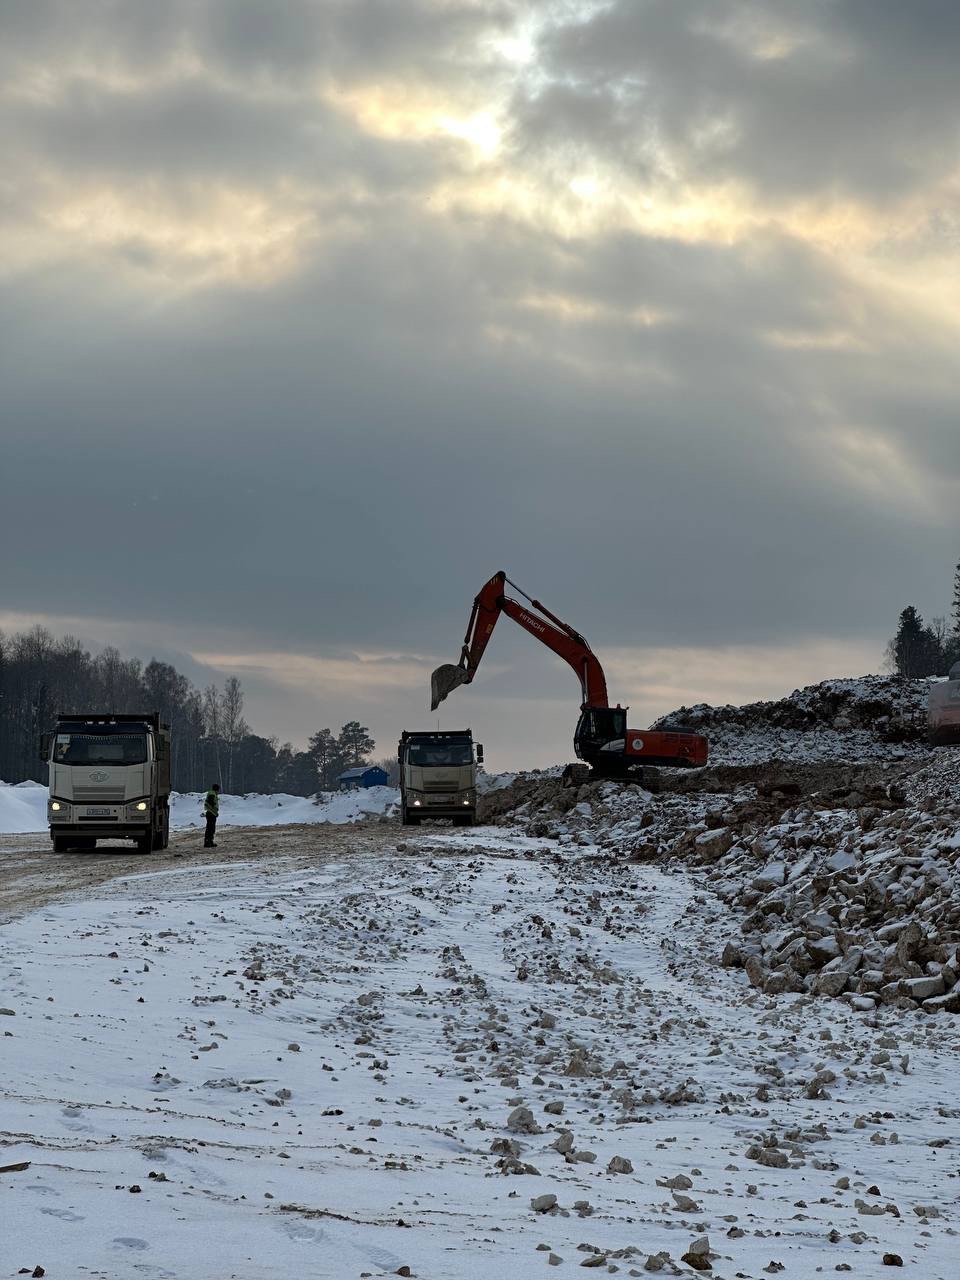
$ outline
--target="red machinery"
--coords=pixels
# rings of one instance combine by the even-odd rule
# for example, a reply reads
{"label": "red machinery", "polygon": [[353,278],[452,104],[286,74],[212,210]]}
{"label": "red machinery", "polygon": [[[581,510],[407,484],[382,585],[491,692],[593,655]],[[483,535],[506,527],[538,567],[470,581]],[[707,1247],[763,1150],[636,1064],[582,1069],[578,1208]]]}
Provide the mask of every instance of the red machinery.
{"label": "red machinery", "polygon": [[[568,663],[579,676],[582,694],[581,711],[574,737],[575,754],[601,777],[637,778],[644,766],[660,765],[688,767],[705,765],[709,746],[704,736],[680,729],[628,730],[625,707],[609,707],[605,676],[599,661],[584,637],[523,591],[500,570],[485,585],[474,601],[459,664],[444,664],[432,674],[432,710],[436,708],[457,686],[470,683],[473,679],[499,617],[505,613]],[[583,766],[568,766],[567,781],[578,782],[588,775]],[[528,606],[504,594],[507,583],[528,602]]]}

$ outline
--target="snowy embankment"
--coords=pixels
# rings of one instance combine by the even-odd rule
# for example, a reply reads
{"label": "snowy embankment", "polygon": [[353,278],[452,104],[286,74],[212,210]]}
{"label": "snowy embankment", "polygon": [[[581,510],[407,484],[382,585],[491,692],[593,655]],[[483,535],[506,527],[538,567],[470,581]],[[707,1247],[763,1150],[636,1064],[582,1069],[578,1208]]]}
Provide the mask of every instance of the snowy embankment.
{"label": "snowy embankment", "polygon": [[[390,813],[399,802],[399,790],[387,787],[322,793],[311,798],[284,794],[266,795],[252,794],[243,796],[223,795],[220,802],[220,826],[271,826],[319,823],[346,824]],[[177,830],[203,825],[203,796],[192,793],[174,793],[171,798],[171,826]]]}
{"label": "snowy embankment", "polygon": [[45,829],[47,822],[47,788],[39,783],[28,781],[11,785],[0,781],[0,834],[18,834],[39,832]]}
{"label": "snowy embankment", "polygon": [[[344,792],[321,793],[315,797],[303,797],[284,794],[266,795],[222,795],[220,822],[222,826],[271,826],[310,823],[346,824],[390,813],[400,800],[398,790],[386,787]],[[47,826],[47,787],[34,781],[11,785],[0,782],[0,833],[20,834],[42,832]],[[174,793],[171,797],[171,826],[174,830],[203,826],[203,795],[198,793]]]}
{"label": "snowy embankment", "polygon": [[481,832],[433,835],[399,851],[385,836],[381,854],[308,867],[283,860],[146,873],[117,881],[97,899],[51,907],[6,927],[0,943],[5,1069],[0,1104],[3,1159],[2,1192],[17,1233],[3,1244],[10,1269],[237,1279],[408,1275],[448,1280],[527,1277],[552,1266],[680,1275],[707,1258],[716,1277],[808,1276],[838,1269],[879,1280],[894,1255],[927,1280],[953,1278],[955,1085],[946,1024],[931,1018],[906,1027],[891,1009],[871,1024],[836,1002],[772,1001],[716,965],[725,930],[709,920],[710,899],[686,875],[616,864],[589,847],[566,850],[500,834],[498,857],[484,851]]}
{"label": "snowy embankment", "polygon": [[924,755],[927,749],[927,701],[931,682],[924,679],[907,680],[890,676],[869,675],[857,678],[827,680],[798,690],[781,699],[736,706],[685,706],[658,721],[653,728],[673,723],[703,733],[710,739],[710,764],[753,764],[776,759],[787,759],[797,763],[824,760],[900,760]]}

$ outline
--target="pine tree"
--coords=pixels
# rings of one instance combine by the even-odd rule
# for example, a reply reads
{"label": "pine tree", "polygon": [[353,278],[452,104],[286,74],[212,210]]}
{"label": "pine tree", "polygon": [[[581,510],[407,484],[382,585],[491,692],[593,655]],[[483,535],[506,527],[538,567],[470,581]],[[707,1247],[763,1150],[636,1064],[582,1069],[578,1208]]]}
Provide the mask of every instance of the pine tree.
{"label": "pine tree", "polygon": [[901,676],[910,677],[916,674],[917,657],[922,643],[923,625],[922,618],[914,606],[908,606],[900,613],[898,629],[893,641],[893,654],[896,670]]}
{"label": "pine tree", "polygon": [[310,738],[307,749],[307,754],[313,762],[316,776],[316,783],[322,790],[331,790],[335,785],[335,775],[340,772],[341,756],[337,739],[329,728],[322,728]]}
{"label": "pine tree", "polygon": [[924,625],[922,617],[914,606],[909,606],[900,613],[898,630],[890,645],[890,654],[895,670],[904,678],[920,678],[938,674],[944,662],[944,649],[935,631]]}
{"label": "pine tree", "polygon": [[346,762],[348,767],[356,767],[364,763],[375,747],[375,741],[369,734],[368,728],[362,725],[357,721],[351,721],[343,725],[338,740],[338,746],[341,755]]}
{"label": "pine tree", "polygon": [[318,781],[316,765],[309,752],[295,752],[289,743],[284,745],[277,751],[276,785],[280,791],[297,795],[312,795],[318,790]]}

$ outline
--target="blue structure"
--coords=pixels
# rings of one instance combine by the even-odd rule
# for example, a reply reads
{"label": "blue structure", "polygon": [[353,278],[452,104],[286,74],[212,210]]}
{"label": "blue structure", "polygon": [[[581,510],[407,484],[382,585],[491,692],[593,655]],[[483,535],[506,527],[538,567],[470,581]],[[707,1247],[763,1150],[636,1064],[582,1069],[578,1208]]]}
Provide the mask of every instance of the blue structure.
{"label": "blue structure", "polygon": [[386,785],[388,781],[388,773],[378,766],[371,765],[349,769],[340,774],[338,779],[341,790],[360,789]]}

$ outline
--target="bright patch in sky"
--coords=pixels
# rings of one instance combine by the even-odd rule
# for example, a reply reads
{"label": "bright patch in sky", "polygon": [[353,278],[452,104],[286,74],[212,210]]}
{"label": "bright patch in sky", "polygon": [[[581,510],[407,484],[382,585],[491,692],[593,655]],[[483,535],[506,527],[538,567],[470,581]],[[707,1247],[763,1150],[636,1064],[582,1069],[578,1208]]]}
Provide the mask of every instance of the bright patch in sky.
{"label": "bright patch in sky", "polygon": [[499,149],[502,136],[502,130],[493,115],[488,112],[480,112],[466,118],[457,118],[449,116],[440,116],[438,123],[444,131],[469,143],[484,156],[491,157]]}

